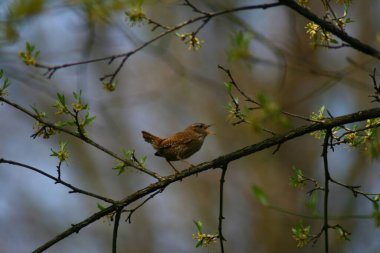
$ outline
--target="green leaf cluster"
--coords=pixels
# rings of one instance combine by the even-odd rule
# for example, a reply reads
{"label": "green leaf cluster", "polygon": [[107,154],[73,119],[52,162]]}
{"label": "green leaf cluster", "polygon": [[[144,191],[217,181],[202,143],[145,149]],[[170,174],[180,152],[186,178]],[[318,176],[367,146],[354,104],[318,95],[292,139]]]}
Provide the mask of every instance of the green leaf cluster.
{"label": "green leaf cluster", "polygon": [[112,92],[116,90],[117,83],[115,80],[111,82],[104,82],[103,84],[103,88],[107,91]]}
{"label": "green leaf cluster", "polygon": [[263,93],[258,93],[257,97],[256,95],[256,100],[260,106],[260,110],[261,109],[263,113],[260,119],[261,122],[272,121],[270,122],[276,123],[277,126],[280,126],[286,128],[290,127],[290,123],[287,117],[283,114],[279,105],[269,96]]}
{"label": "green leaf cluster", "polygon": [[[86,134],[85,128],[89,125],[95,120],[96,116],[90,116],[88,104],[83,103],[82,98],[82,91],[79,91],[79,93],[73,92],[74,103],[73,101],[70,106],[67,104],[65,96],[63,94],[57,93],[57,98],[55,103],[53,106],[56,110],[56,114],[69,116],[70,119],[68,120],[57,122],[56,125],[62,127],[66,126],[75,127],[78,133],[84,135]],[[80,117],[80,112],[84,112],[84,116]]]}
{"label": "green leaf cluster", "polygon": [[319,45],[323,45],[327,46],[331,43],[336,44],[339,42],[333,38],[331,33],[325,30],[320,26],[317,24],[313,22],[309,22],[305,27],[306,31],[306,33],[312,41],[311,44],[313,47],[317,47]]}
{"label": "green leaf cluster", "polygon": [[42,111],[39,111],[35,106],[31,106],[32,110],[33,110],[36,121],[34,125],[33,124],[33,129],[36,129],[36,133],[31,136],[34,138],[38,136],[42,136],[45,139],[51,138],[49,137],[53,135],[57,132],[53,129],[54,128],[48,126],[41,122],[45,117],[46,119],[46,113]]}
{"label": "green leaf cluster", "polygon": [[[143,156],[139,158],[136,158],[135,154],[135,150],[131,149],[127,149],[129,150],[122,150],[123,153],[123,157],[125,161],[131,161],[132,163],[136,163],[143,168],[145,167],[145,163],[147,158],[147,156]],[[117,174],[120,175],[125,172],[125,171],[129,166],[129,165],[122,161],[123,162],[119,162],[115,167],[111,168],[115,170],[119,173]]]}
{"label": "green leaf cluster", "polygon": [[146,15],[143,10],[140,4],[134,8],[132,8],[129,10],[125,12],[126,18],[126,20],[130,25],[132,27],[138,24],[141,24],[146,19]]}
{"label": "green leaf cluster", "polygon": [[9,77],[4,76],[4,73],[2,69],[0,69],[0,80],[2,80],[2,85],[0,89],[0,97],[3,97],[7,95],[8,94],[7,89],[10,85],[11,84],[8,78]]}
{"label": "green leaf cluster", "polygon": [[33,66],[37,64],[37,58],[39,57],[40,53],[41,52],[37,50],[36,51],[35,46],[28,42],[26,42],[25,51],[19,51],[19,56],[22,61],[27,65],[31,65]]}
{"label": "green leaf cluster", "polygon": [[[326,107],[323,105],[318,111],[317,113],[313,112],[312,112],[310,116],[309,115],[310,120],[317,122],[324,122],[324,120],[328,117],[324,114],[326,114]],[[310,135],[317,139],[323,139],[326,133],[326,130],[320,130],[318,131],[312,132]],[[333,136],[337,136],[336,135],[341,128],[342,127],[334,127],[333,129],[332,127],[332,132]]]}
{"label": "green leaf cluster", "polygon": [[351,233],[350,233],[344,229],[341,225],[338,224],[338,225],[333,226],[334,230],[338,233],[339,237],[339,239],[343,239],[349,241],[350,241],[350,237]]}
{"label": "green leaf cluster", "polygon": [[[333,6],[331,7],[330,1],[321,1],[324,8],[324,12],[323,16],[325,20],[335,25],[339,29],[344,30],[347,24],[354,22],[348,15],[349,8],[353,0],[336,0],[335,2],[339,5],[343,5],[343,14],[344,15],[340,16]],[[338,41],[333,38],[331,33],[325,30],[317,24],[313,22],[309,22],[306,26],[306,32],[309,36],[312,41],[311,45],[314,47],[321,45],[325,46],[329,46],[331,42],[331,44],[338,44]],[[297,3],[301,6],[305,8],[309,8],[309,0],[297,0]]]}
{"label": "green leaf cluster", "polygon": [[199,246],[206,247],[207,247],[213,244],[217,241],[218,236],[217,232],[216,234],[207,234],[202,232],[203,227],[203,223],[200,221],[196,221],[194,220],[193,222],[195,225],[197,229],[197,233],[192,235],[193,237],[193,239],[197,240],[196,248],[201,247]]}
{"label": "green leaf cluster", "polygon": [[318,213],[317,209],[318,203],[318,196],[317,189],[321,189],[317,180],[310,178],[306,177],[301,169],[297,168],[298,167],[293,166],[293,175],[289,177],[290,183],[290,185],[293,187],[302,189],[307,184],[305,183],[310,182],[314,184],[314,189],[308,192],[311,193],[309,198],[306,202],[306,207],[311,211],[312,215],[317,215]]}
{"label": "green leaf cluster", "polygon": [[[239,97],[234,96],[233,93],[234,84],[230,82],[224,82],[225,88],[231,100],[231,101],[227,103],[226,108],[229,114],[228,116],[229,120],[233,121],[232,124],[247,123],[251,125],[254,130],[259,131],[263,129],[261,126],[263,123],[268,122],[274,123],[278,126],[286,128],[290,127],[290,123],[288,119],[282,112],[279,106],[274,102],[272,98],[267,95],[260,93],[256,96],[256,101],[242,95],[246,98],[245,103],[240,103]],[[254,105],[257,107],[247,107],[246,104],[249,103]],[[261,110],[254,110],[259,109]]]}
{"label": "green leaf cluster", "polygon": [[377,157],[380,151],[380,146],[377,132],[380,125],[380,118],[373,119],[368,119],[363,129],[357,125],[353,125],[350,129],[349,127],[339,128],[339,130],[343,130],[344,132],[339,138],[337,135],[337,131],[333,132],[333,135],[336,140],[344,143],[353,148],[360,147],[364,148],[365,151],[372,157]]}
{"label": "green leaf cluster", "polygon": [[296,241],[296,244],[298,248],[302,248],[303,247],[309,242],[311,237],[313,237],[310,235],[311,227],[312,226],[304,226],[302,222],[303,221],[301,221],[293,227],[291,229],[293,239]]}
{"label": "green leaf cluster", "polygon": [[188,47],[188,50],[196,51],[199,50],[204,42],[204,40],[199,39],[201,38],[196,37],[195,33],[176,33],[176,36],[182,40]]}
{"label": "green leaf cluster", "polygon": [[325,115],[326,109],[324,105],[318,110],[318,112],[317,113],[313,112],[311,114],[309,118],[310,118],[310,120],[314,121],[318,121],[323,122],[326,117]]}
{"label": "green leaf cluster", "polygon": [[55,150],[51,149],[52,153],[50,156],[57,157],[61,163],[65,161],[69,158],[69,154],[66,145],[68,144],[65,142],[61,142],[60,140],[59,145],[59,150],[57,151],[53,151]]}
{"label": "green leaf cluster", "polygon": [[235,61],[244,60],[248,58],[249,58],[250,54],[249,46],[253,38],[253,34],[249,32],[238,31],[238,32],[233,33],[231,36],[230,42],[230,46],[227,52],[228,59],[231,61]]}
{"label": "green leaf cluster", "polygon": [[290,185],[296,188],[301,188],[305,186],[306,184],[306,180],[305,178],[302,170],[298,168],[294,167],[293,168],[293,173],[294,173],[290,178]]}
{"label": "green leaf cluster", "polygon": [[230,82],[225,82],[224,84],[227,92],[229,96],[231,99],[231,101],[227,103],[226,108],[229,113],[229,116],[228,116],[230,120],[235,120],[245,122],[247,122],[249,112],[247,108],[245,107],[241,108],[239,102],[239,98],[234,96],[232,93],[233,84]]}

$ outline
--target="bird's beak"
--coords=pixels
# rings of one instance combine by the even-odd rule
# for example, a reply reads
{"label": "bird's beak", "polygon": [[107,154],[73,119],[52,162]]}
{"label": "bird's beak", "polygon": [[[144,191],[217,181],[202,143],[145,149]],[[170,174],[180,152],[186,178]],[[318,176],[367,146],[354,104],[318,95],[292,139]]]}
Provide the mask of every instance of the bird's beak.
{"label": "bird's beak", "polygon": [[215,124],[208,124],[210,125],[205,125],[207,126],[206,130],[207,134],[214,135],[216,134],[208,130],[210,129],[207,129]]}

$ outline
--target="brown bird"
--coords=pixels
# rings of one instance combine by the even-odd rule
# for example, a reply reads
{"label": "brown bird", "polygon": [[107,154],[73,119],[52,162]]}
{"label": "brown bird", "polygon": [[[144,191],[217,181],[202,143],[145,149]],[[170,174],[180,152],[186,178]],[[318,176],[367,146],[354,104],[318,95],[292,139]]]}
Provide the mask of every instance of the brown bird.
{"label": "brown bird", "polygon": [[145,131],[142,131],[142,135],[145,141],[151,144],[156,151],[155,155],[158,156],[164,157],[166,160],[177,173],[179,172],[169,161],[176,161],[183,160],[191,156],[195,153],[200,150],[206,136],[212,133],[207,130],[211,125],[200,123],[194,123],[182,131],[175,134],[166,138],[161,138],[154,135]]}

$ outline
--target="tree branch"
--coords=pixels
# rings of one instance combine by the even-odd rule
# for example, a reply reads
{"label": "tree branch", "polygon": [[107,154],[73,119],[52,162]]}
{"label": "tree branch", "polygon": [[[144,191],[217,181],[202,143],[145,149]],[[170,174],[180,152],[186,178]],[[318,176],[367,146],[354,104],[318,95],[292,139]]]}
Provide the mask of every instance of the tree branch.
{"label": "tree branch", "polygon": [[127,223],[131,223],[131,219],[134,212],[140,208],[150,200],[154,198],[157,194],[162,193],[164,190],[164,188],[162,188],[158,190],[145,199],[144,201],[132,209],[123,211],[125,212],[129,212],[129,214],[126,220],[127,221],[129,222]]}
{"label": "tree branch", "polygon": [[120,222],[120,218],[122,210],[122,208],[118,208],[120,209],[117,209],[115,216],[113,232],[112,249],[112,253],[116,253],[117,251],[117,241],[118,229]]}
{"label": "tree branch", "polygon": [[6,99],[0,96],[0,102],[3,102],[11,106],[33,118],[37,121],[42,124],[58,131],[63,132],[79,139],[89,144],[94,147],[115,158],[120,161],[124,162],[127,165],[147,174],[159,180],[161,180],[162,177],[156,173],[130,161],[124,159],[119,156],[86,136],[82,133],[78,133],[74,132],[62,127],[57,126],[54,124],[46,121],[42,119],[30,111],[21,106]]}
{"label": "tree branch", "polygon": [[234,8],[212,13],[206,13],[201,11],[202,15],[188,20],[166,30],[160,34],[148,41],[142,44],[136,48],[128,52],[117,54],[111,56],[103,57],[82,61],[72,63],[68,63],[60,65],[51,66],[44,64],[37,63],[35,67],[39,68],[46,69],[45,75],[51,78],[54,73],[58,70],[64,68],[85,64],[107,61],[111,64],[115,59],[122,58],[121,62],[115,71],[111,74],[103,76],[100,80],[103,81],[108,78],[110,78],[109,83],[113,81],[127,60],[131,56],[159,39],[184,27],[191,24],[195,23],[199,21],[203,21],[206,22],[198,28],[197,32],[204,27],[205,24],[211,19],[218,16],[223,15],[234,12],[257,9],[265,9],[280,6],[282,3],[270,3],[268,4],[262,4],[245,6]]}
{"label": "tree branch", "polygon": [[331,127],[326,130],[325,138],[324,139],[322,157],[323,157],[324,171],[325,176],[324,183],[325,183],[324,188],[324,206],[323,204],[324,216],[323,224],[324,237],[325,253],[329,253],[329,244],[328,237],[329,231],[328,216],[328,207],[329,187],[329,183],[331,178],[330,176],[328,162],[328,152],[329,142],[332,135]]}
{"label": "tree branch", "polygon": [[227,172],[228,164],[225,164],[221,167],[222,171],[220,179],[220,183],[219,200],[219,215],[218,234],[219,242],[220,240],[221,253],[224,253],[224,248],[223,241],[226,241],[225,237],[223,236],[222,225],[224,219],[223,212],[223,194],[225,178],[226,172]]}
{"label": "tree branch", "polygon": [[279,0],[279,4],[280,3],[286,6],[295,11],[302,16],[313,22],[317,24],[327,31],[328,31],[347,43],[353,48],[363,53],[373,57],[380,60],[380,52],[374,48],[349,35],[343,30],[331,23],[320,18],[316,15],[307,9],[299,5],[293,0]]}
{"label": "tree branch", "polygon": [[380,52],[374,48],[366,44],[361,42],[357,39],[348,35],[346,32],[333,24],[320,18],[306,8],[302,7],[292,0],[278,0],[278,2],[265,4],[251,5],[238,7],[220,11],[219,12],[209,13],[202,11],[197,8],[188,1],[185,1],[185,4],[197,12],[201,14],[200,16],[190,19],[171,28],[167,27],[165,31],[131,51],[114,55],[66,64],[51,66],[44,64],[37,63],[34,67],[42,68],[47,70],[45,74],[50,78],[58,69],[85,64],[106,61],[112,63],[115,59],[122,58],[121,62],[115,71],[111,74],[103,76],[100,80],[103,81],[108,78],[110,78],[110,83],[113,82],[117,75],[120,71],[129,57],[156,41],[165,36],[186,26],[201,21],[205,22],[197,29],[196,33],[198,33],[201,28],[213,18],[230,13],[235,12],[257,9],[264,9],[271,8],[283,5],[292,9],[301,15],[317,24],[327,31],[328,31],[335,35],[348,44],[342,44],[342,46],[351,46],[359,51],[378,59],[380,59]]}
{"label": "tree branch", "polygon": [[165,177],[161,180],[146,187],[126,197],[117,203],[110,206],[92,215],[81,222],[74,225],[41,246],[34,251],[35,253],[42,252],[61,240],[85,227],[99,219],[117,210],[117,208],[124,207],[135,201],[166,187],[173,183],[188,177],[213,168],[219,168],[233,161],[241,158],[269,148],[274,147],[285,142],[315,131],[328,129],[350,123],[367,120],[368,119],[380,117],[380,107],[367,110],[361,111],[355,113],[329,119],[326,119],[322,122],[314,123],[296,128],[283,134],[280,134],[257,143],[240,149],[217,158],[208,162],[205,162],[178,173]]}
{"label": "tree branch", "polygon": [[113,200],[90,192],[80,189],[66,182],[59,178],[53,176],[37,168],[21,163],[14,161],[8,160],[1,158],[0,159],[0,165],[1,163],[5,164],[9,164],[29,169],[30,170],[34,171],[46,177],[51,179],[57,183],[59,183],[65,186],[70,189],[71,189],[70,193],[78,193],[99,199],[112,204],[117,202]]}

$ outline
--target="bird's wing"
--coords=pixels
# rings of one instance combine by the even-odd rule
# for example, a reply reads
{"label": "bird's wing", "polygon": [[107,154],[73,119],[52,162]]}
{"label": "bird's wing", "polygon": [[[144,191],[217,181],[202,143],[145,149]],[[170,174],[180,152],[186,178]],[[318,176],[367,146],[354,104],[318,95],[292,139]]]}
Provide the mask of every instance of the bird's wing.
{"label": "bird's wing", "polygon": [[186,144],[190,143],[193,139],[188,136],[188,134],[184,133],[178,133],[174,136],[172,136],[165,139],[160,143],[160,149],[170,148],[184,144]]}

